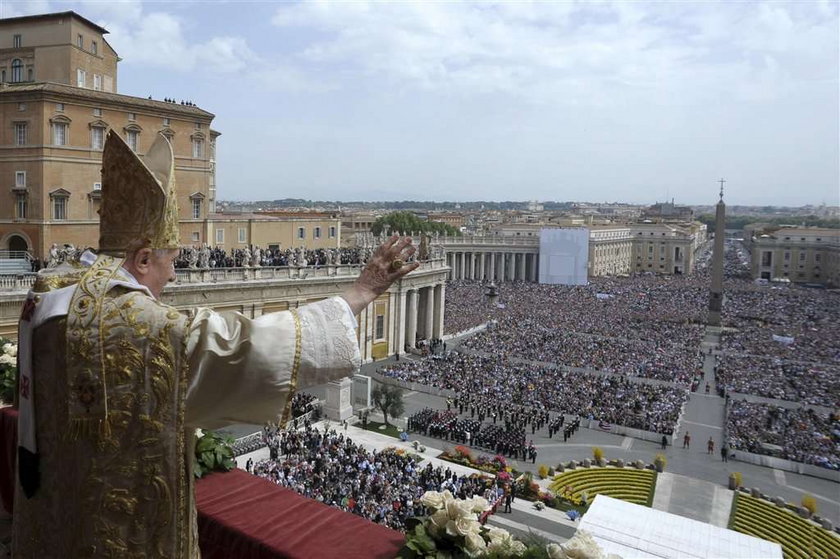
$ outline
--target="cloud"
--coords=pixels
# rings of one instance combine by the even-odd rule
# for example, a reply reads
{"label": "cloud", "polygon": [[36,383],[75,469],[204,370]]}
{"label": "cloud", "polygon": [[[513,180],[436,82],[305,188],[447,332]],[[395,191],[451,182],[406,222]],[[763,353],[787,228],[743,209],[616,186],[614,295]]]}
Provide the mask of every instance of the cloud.
{"label": "cloud", "polygon": [[544,103],[616,103],[620,98],[642,100],[653,94],[659,103],[707,102],[728,92],[754,101],[757,83],[763,88],[763,97],[788,94],[791,83],[816,76],[837,80],[837,5],[811,3],[709,4],[526,2],[477,3],[406,2],[383,3],[314,1],[284,4],[276,10],[272,23],[281,28],[310,31],[312,39],[293,55],[300,65],[315,73],[334,66],[362,78],[383,79],[403,87],[467,96],[491,92],[512,95]]}
{"label": "cloud", "polygon": [[215,36],[203,42],[190,43],[180,18],[164,12],[151,12],[133,22],[116,21],[109,27],[114,47],[121,56],[132,64],[163,68],[184,72],[190,71],[200,68],[214,72],[229,73],[239,71],[257,58],[244,38],[233,36]]}
{"label": "cloud", "polygon": [[121,57],[130,64],[184,72],[189,72],[200,68],[219,73],[228,73],[240,71],[246,66],[259,60],[244,37],[228,35],[215,35],[208,38],[195,38],[203,31],[202,27],[194,26],[177,15],[161,9],[162,4],[154,3],[155,11],[146,11],[142,0],[105,1],[101,0],[79,0],[73,3],[39,0],[28,0],[23,2],[0,3],[4,8],[3,17],[72,10],[109,30],[107,39]]}

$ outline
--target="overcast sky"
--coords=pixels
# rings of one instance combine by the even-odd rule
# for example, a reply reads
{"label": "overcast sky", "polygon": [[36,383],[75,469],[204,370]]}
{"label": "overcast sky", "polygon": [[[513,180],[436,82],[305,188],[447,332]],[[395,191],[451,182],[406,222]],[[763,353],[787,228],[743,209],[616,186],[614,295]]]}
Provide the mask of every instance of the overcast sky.
{"label": "overcast sky", "polygon": [[840,203],[839,25],[837,1],[753,2],[403,2],[185,2],[0,0],[1,16],[73,10],[110,30],[107,39],[123,59],[119,67],[119,93],[146,97],[188,99],[216,115],[219,198],[240,200],[294,197],[329,200],[552,200],[652,202],[669,198],[688,204],[715,203],[719,177],[727,178],[727,201],[734,204],[787,205]]}

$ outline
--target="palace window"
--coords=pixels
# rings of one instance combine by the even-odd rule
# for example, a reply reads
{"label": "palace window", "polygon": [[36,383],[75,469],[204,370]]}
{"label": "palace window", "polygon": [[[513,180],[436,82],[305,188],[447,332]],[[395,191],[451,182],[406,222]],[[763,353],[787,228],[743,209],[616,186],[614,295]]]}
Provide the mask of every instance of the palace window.
{"label": "palace window", "polygon": [[92,41],[91,44],[91,50],[92,54],[98,54],[98,46],[96,41]]}
{"label": "palace window", "polygon": [[329,229],[329,237],[331,238],[335,238],[336,236],[336,228],[335,226],[331,226]]}
{"label": "palace window", "polygon": [[66,145],[67,141],[68,128],[68,124],[63,122],[52,122],[53,132],[53,144],[57,146],[62,146]]}
{"label": "palace window", "polygon": [[238,242],[241,243],[245,243],[247,242],[247,238],[246,229],[244,228],[239,228],[238,231]]}
{"label": "palace window", "polygon": [[192,154],[193,158],[199,158],[203,157],[203,139],[199,138],[193,138],[192,145]]}
{"label": "palace window", "polygon": [[86,74],[85,70],[81,69],[77,69],[77,86],[82,88],[86,86]]}
{"label": "palace window", "polygon": [[385,335],[385,316],[380,314],[375,317],[375,332],[374,339],[379,340],[384,339]]}
{"label": "palace window", "polygon": [[224,244],[224,229],[216,229],[216,234],[215,236],[217,245],[218,244]]}
{"label": "palace window", "polygon": [[298,239],[305,239],[305,228],[303,227],[299,227],[298,230],[298,236],[297,234]]}
{"label": "palace window", "polygon": [[83,48],[83,36],[82,34],[78,34],[77,37],[77,45],[79,48]]}
{"label": "palace window", "polygon": [[201,198],[192,198],[192,218],[197,219],[201,217]]}
{"label": "palace window", "polygon": [[317,227],[317,225],[314,229],[313,239],[320,239],[321,237],[321,227]]}
{"label": "palace window", "polygon": [[93,77],[93,89],[97,91],[101,91],[102,89],[102,76],[98,74],[94,74]]}
{"label": "palace window", "polygon": [[21,192],[16,194],[16,219],[27,219],[27,197],[25,192]]}
{"label": "palace window", "polygon": [[52,201],[52,219],[57,220],[67,220],[67,211],[69,195],[69,192],[62,189],[60,189],[55,192],[50,194]]}
{"label": "palace window", "polygon": [[91,149],[98,150],[102,150],[104,145],[105,128],[100,126],[95,126],[91,128]]}
{"label": "palace window", "polygon": [[15,188],[17,189],[26,188],[26,171],[15,171]]}
{"label": "palace window", "polygon": [[11,82],[15,83],[23,81],[23,64],[22,60],[18,59],[13,59],[11,66]]}
{"label": "palace window", "polygon": [[138,148],[138,142],[139,132],[135,130],[126,130],[126,142],[132,150],[136,152]]}
{"label": "palace window", "polygon": [[15,144],[21,146],[27,144],[27,123],[15,123],[14,128],[14,132]]}
{"label": "palace window", "polygon": [[94,108],[93,111],[93,115],[97,117],[101,117],[102,115],[102,109],[100,108]]}

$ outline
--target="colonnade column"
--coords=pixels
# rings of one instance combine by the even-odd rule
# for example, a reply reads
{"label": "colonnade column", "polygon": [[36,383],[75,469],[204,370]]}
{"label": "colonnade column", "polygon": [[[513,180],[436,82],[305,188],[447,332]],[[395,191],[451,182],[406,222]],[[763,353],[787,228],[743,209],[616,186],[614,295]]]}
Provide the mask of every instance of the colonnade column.
{"label": "colonnade column", "polygon": [[466,279],[465,268],[465,260],[466,253],[464,252],[460,252],[460,270],[459,279]]}
{"label": "colonnade column", "polygon": [[507,253],[507,268],[508,266],[507,276],[510,280],[514,280],[515,266],[515,255],[512,253]]}
{"label": "colonnade column", "polygon": [[439,284],[434,287],[434,301],[435,317],[433,329],[434,330],[433,334],[434,338],[441,339],[444,333],[445,294],[445,284]]}
{"label": "colonnade column", "polygon": [[419,292],[417,289],[413,289],[408,292],[408,320],[406,336],[407,334],[407,343],[410,348],[414,348],[416,344],[417,325],[419,297]]}
{"label": "colonnade column", "polygon": [[487,253],[483,252],[480,255],[480,271],[478,279],[481,280],[485,280],[486,278],[486,273],[485,260],[486,254]]}
{"label": "colonnade column", "polygon": [[426,293],[426,301],[424,332],[424,336],[428,341],[432,338],[434,333],[435,297],[434,287],[432,286],[425,289]]}
{"label": "colonnade column", "polygon": [[494,252],[490,252],[490,278],[488,278],[492,281],[495,281],[496,277],[496,264],[495,257],[496,253]]}
{"label": "colonnade column", "polygon": [[470,252],[467,257],[468,265],[467,279],[471,280],[474,279],[475,256],[475,252]]}
{"label": "colonnade column", "polygon": [[526,253],[520,254],[519,269],[519,279],[525,282],[526,278]]}
{"label": "colonnade column", "polygon": [[537,264],[538,254],[531,254],[531,281],[535,282],[539,282],[538,272],[538,268]]}
{"label": "colonnade column", "polygon": [[407,292],[401,292],[398,297],[397,312],[397,321],[398,326],[396,336],[396,345],[395,352],[400,354],[404,352],[406,340],[407,321],[406,317],[407,305]]}

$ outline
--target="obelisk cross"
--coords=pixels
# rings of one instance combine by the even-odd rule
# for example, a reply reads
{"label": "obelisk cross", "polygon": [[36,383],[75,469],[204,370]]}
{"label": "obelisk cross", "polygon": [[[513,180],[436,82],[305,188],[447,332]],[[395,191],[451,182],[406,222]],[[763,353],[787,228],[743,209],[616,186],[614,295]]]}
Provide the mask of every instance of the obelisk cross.
{"label": "obelisk cross", "polygon": [[720,197],[721,202],[723,198],[724,188],[725,179],[721,178],[718,182],[720,183],[720,193],[719,195]]}

